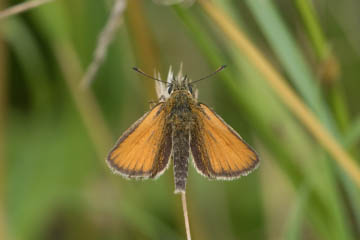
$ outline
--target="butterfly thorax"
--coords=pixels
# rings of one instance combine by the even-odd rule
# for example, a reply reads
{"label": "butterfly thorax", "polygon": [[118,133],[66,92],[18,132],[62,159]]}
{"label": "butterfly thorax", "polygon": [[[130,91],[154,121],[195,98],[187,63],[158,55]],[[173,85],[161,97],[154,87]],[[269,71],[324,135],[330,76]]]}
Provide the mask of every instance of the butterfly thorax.
{"label": "butterfly thorax", "polygon": [[190,93],[186,90],[178,90],[173,92],[167,102],[168,107],[170,112],[169,116],[169,120],[173,123],[174,128],[176,128],[176,126],[181,126],[188,127],[190,123],[191,125],[192,118],[193,118],[191,109],[193,108],[196,103],[194,99]]}

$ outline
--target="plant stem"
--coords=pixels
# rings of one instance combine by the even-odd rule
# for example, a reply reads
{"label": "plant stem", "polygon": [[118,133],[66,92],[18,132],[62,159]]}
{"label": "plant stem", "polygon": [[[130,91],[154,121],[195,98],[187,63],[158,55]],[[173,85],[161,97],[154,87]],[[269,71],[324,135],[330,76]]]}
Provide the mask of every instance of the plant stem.
{"label": "plant stem", "polygon": [[59,63],[60,68],[64,75],[64,79],[68,87],[80,114],[89,134],[89,135],[93,142],[98,156],[102,163],[104,163],[103,158],[107,155],[107,150],[112,143],[112,138],[111,133],[107,126],[99,105],[90,89],[80,89],[78,81],[83,74],[80,63],[75,51],[68,42],[60,46],[55,46],[56,57]]}
{"label": "plant stem", "polygon": [[186,195],[184,191],[183,193],[182,191],[181,196],[183,209],[185,222],[185,226],[186,230],[187,240],[191,240],[190,228],[188,214],[186,199]]}
{"label": "plant stem", "polygon": [[6,179],[5,160],[5,138],[6,126],[7,120],[6,122],[7,104],[7,72],[8,68],[7,63],[7,51],[6,46],[4,41],[0,37],[0,239],[7,239],[6,224],[6,213],[4,204],[5,198],[5,183]]}
{"label": "plant stem", "polygon": [[0,12],[0,20],[6,18],[10,16],[15,15],[39,6],[49,2],[53,1],[55,0],[35,0],[31,1],[28,1],[8,8]]}
{"label": "plant stem", "polygon": [[116,0],[113,7],[109,18],[105,26],[99,35],[97,45],[95,50],[93,59],[91,63],[88,67],[85,74],[82,79],[81,82],[82,87],[89,87],[93,81],[101,65],[105,59],[109,46],[113,39],[118,28],[120,24],[120,18],[123,14],[125,10],[126,6],[126,0]]}
{"label": "plant stem", "polygon": [[329,49],[322,32],[319,24],[316,18],[314,10],[308,0],[296,0],[295,2],[300,14],[301,14],[303,20],[307,29],[311,40],[314,46],[315,50],[317,54],[320,59],[325,59],[328,57],[329,53]]}

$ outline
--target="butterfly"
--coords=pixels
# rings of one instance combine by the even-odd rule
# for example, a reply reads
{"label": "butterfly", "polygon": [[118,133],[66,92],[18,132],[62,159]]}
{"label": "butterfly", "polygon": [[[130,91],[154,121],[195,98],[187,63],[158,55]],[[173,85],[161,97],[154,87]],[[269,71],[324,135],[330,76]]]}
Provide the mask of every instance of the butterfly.
{"label": "butterfly", "polygon": [[110,168],[116,173],[128,178],[143,179],[159,177],[169,166],[170,158],[173,160],[175,188],[175,193],[185,192],[187,179],[189,158],[191,154],[196,170],[202,175],[210,179],[232,180],[248,174],[258,166],[259,160],[257,153],[241,138],[239,134],[208,106],[197,101],[197,91],[193,91],[194,83],[209,77],[225,68],[224,64],[212,74],[192,82],[187,76],[182,75],[181,69],[176,78],[170,67],[167,82],[149,75],[136,68],[134,70],[157,81],[156,87],[160,101],[124,132],[108,155],[107,162]]}

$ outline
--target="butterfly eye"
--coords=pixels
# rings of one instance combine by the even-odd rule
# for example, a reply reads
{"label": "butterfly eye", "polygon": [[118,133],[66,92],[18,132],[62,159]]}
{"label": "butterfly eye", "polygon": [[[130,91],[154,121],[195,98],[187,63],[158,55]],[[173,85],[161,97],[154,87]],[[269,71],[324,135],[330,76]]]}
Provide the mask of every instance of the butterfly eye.
{"label": "butterfly eye", "polygon": [[168,93],[171,94],[173,87],[173,85],[171,84],[168,89]]}
{"label": "butterfly eye", "polygon": [[192,94],[193,93],[191,85],[188,85],[189,92]]}

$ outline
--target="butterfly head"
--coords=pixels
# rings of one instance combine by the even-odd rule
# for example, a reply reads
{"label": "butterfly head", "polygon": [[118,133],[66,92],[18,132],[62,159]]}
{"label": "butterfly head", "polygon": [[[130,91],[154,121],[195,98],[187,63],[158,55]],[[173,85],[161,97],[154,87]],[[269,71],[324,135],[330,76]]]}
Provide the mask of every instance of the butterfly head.
{"label": "butterfly head", "polygon": [[214,75],[218,72],[224,69],[227,65],[223,65],[214,72],[202,78],[192,81],[186,76],[188,75],[183,75],[182,70],[182,64],[180,64],[180,69],[176,77],[172,70],[171,65],[170,67],[167,79],[167,81],[161,80],[160,73],[155,73],[154,77],[150,76],[139,69],[135,67],[132,69],[143,75],[156,81],[156,91],[160,102],[161,101],[165,101],[170,97],[172,93],[179,91],[184,91],[197,100],[198,91],[194,89],[194,84],[198,82],[208,78]]}
{"label": "butterfly head", "polygon": [[[171,65],[169,71],[166,81],[162,82],[157,81],[156,84],[156,88],[157,94],[160,100],[167,100],[174,92],[181,91],[185,91],[194,98],[197,98],[197,91],[191,83],[190,79],[187,75],[183,75],[182,70],[182,65],[181,63],[179,72],[176,74],[173,73]],[[160,78],[160,74],[157,74],[156,78]]]}
{"label": "butterfly head", "polygon": [[173,78],[171,82],[171,83],[168,84],[168,90],[167,88],[168,94],[172,95],[171,94],[172,92],[177,91],[188,91],[191,95],[193,92],[193,87],[191,84],[187,75],[183,76],[180,76],[182,75],[175,77],[173,74]]}

